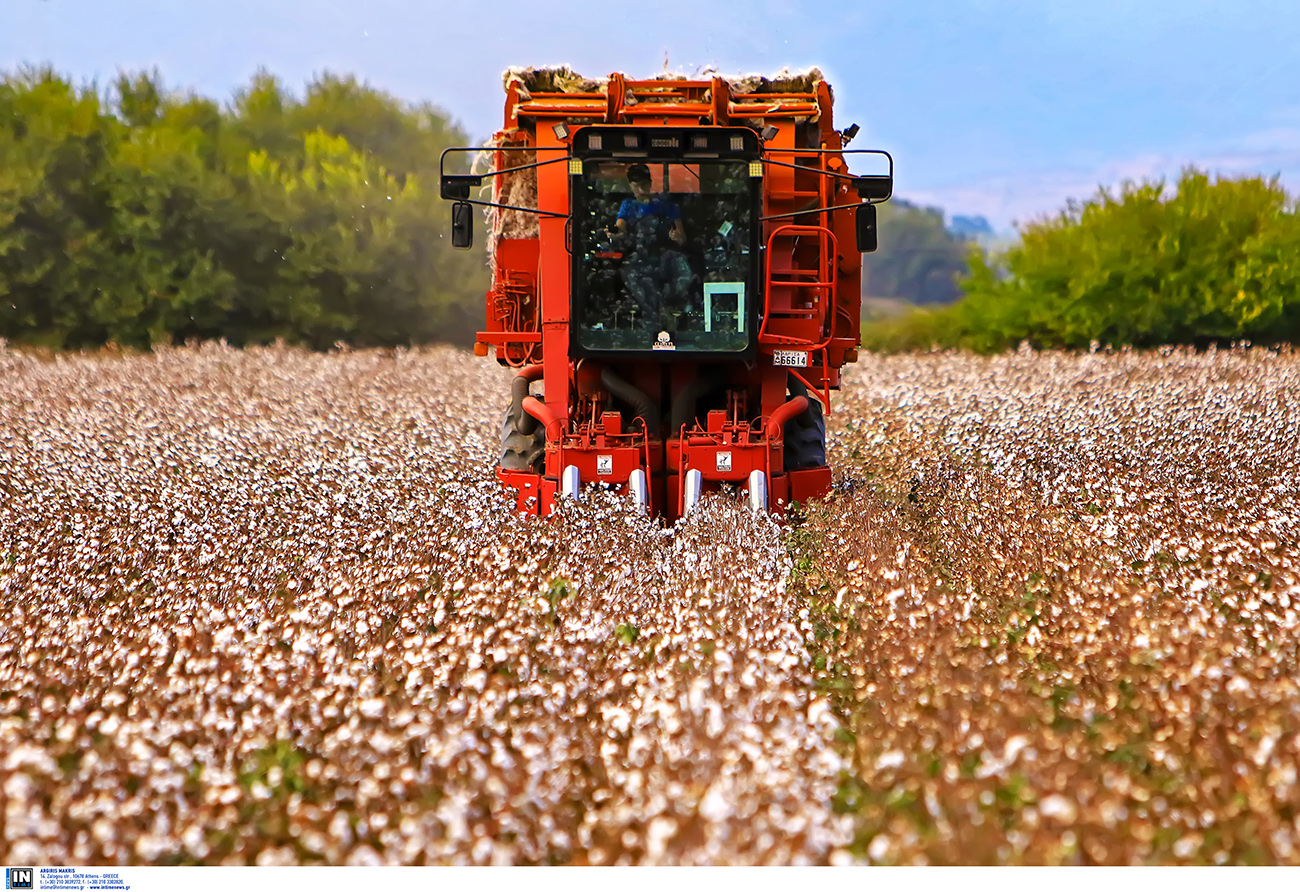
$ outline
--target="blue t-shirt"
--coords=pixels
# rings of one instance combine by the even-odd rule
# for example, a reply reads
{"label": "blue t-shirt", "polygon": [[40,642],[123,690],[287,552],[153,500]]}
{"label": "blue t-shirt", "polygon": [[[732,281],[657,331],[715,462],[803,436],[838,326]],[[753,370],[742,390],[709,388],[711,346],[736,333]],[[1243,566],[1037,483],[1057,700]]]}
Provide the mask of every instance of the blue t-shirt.
{"label": "blue t-shirt", "polygon": [[680,219],[680,211],[676,204],[661,196],[657,196],[646,202],[639,201],[634,198],[625,199],[621,204],[618,212],[617,219],[626,220],[631,224],[650,216],[659,216],[670,222]]}

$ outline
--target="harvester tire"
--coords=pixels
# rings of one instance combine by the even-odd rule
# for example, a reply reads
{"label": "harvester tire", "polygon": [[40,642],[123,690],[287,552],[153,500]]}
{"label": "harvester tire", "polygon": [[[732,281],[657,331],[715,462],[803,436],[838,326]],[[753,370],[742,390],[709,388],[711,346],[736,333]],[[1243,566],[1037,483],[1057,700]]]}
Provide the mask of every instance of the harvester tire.
{"label": "harvester tire", "polygon": [[821,404],[798,379],[791,376],[789,385],[792,396],[804,396],[808,401],[808,407],[804,412],[786,422],[783,430],[784,444],[784,455],[783,468],[787,471],[821,467],[826,466],[826,425]]}
{"label": "harvester tire", "polygon": [[498,465],[502,470],[541,472],[544,464],[546,440],[545,429],[519,406],[512,404],[506,411],[501,430],[501,451]]}

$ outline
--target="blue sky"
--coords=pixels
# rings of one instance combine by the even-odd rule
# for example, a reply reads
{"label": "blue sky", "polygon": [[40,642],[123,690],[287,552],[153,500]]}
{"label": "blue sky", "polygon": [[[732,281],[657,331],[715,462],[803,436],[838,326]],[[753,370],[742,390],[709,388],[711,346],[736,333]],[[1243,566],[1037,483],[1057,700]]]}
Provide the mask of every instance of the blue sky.
{"label": "blue sky", "polygon": [[437,102],[479,138],[500,126],[500,73],[506,66],[566,63],[592,76],[622,70],[634,75],[711,66],[725,74],[819,65],[836,88],[838,123],[863,125],[854,147],[885,147],[897,157],[897,194],[962,214],[983,213],[1000,227],[1060,209],[1068,197],[1086,197],[1100,184],[1172,174],[1188,163],[1227,173],[1279,173],[1293,193],[1300,192],[1300,3],[1295,0],[1043,0],[913,0],[909,2],[774,0],[756,2],[592,3],[546,0],[531,3],[405,0],[0,0],[0,68],[45,61],[80,79],[108,80],[120,68],[158,67],[169,84],[225,98],[262,65],[296,88],[322,69],[350,72],[402,97]]}

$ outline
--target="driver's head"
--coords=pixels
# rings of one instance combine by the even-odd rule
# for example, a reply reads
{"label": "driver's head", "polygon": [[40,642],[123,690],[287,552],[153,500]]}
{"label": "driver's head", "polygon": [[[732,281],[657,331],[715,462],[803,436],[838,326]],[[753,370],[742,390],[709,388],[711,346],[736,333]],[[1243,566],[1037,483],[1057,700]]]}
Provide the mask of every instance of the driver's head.
{"label": "driver's head", "polygon": [[638,200],[643,200],[651,194],[651,176],[648,166],[642,162],[629,166],[627,173],[627,178],[632,192]]}

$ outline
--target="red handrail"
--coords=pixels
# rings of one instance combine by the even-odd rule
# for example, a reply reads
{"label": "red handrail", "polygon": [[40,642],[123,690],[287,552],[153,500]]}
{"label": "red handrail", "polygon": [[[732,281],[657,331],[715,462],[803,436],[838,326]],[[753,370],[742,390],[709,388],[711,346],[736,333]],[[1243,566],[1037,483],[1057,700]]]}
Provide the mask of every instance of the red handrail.
{"label": "red handrail", "polygon": [[[775,227],[768,237],[765,253],[767,266],[764,300],[764,311],[758,335],[759,343],[763,342],[771,312],[772,284],[773,243],[779,234],[818,234],[822,246],[830,249],[819,251],[817,278],[816,282],[778,282],[774,284],[806,288],[810,287],[825,294],[824,299],[819,299],[817,310],[821,327],[825,328],[829,307],[833,299],[837,282],[835,258],[837,254],[837,240],[832,230],[825,226],[817,225],[813,226],[790,224],[785,224]],[[803,346],[812,351],[824,349],[833,337],[833,325],[823,341],[804,344],[793,344],[790,346]]]}

